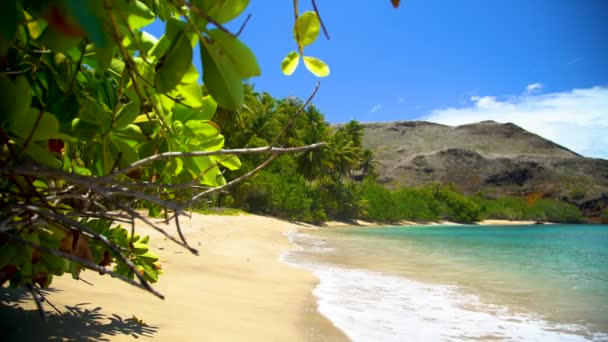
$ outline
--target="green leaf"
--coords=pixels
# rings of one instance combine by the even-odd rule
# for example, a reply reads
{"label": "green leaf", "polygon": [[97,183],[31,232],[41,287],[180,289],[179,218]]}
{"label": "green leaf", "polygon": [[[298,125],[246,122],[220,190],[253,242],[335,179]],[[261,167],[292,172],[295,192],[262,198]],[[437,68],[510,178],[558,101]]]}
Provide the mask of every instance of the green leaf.
{"label": "green leaf", "polygon": [[158,60],[155,78],[158,93],[165,93],[175,89],[183,77],[189,70],[192,63],[192,48],[182,30],[182,33],[163,56]]}
{"label": "green leaf", "polygon": [[118,112],[116,116],[115,125],[116,128],[125,128],[128,124],[132,123],[139,114],[140,105],[134,102],[129,102],[121,108]]}
{"label": "green leaf", "polygon": [[137,256],[138,258],[147,259],[148,262],[155,262],[159,260],[158,256],[149,251],[145,253]]}
{"label": "green leaf", "polygon": [[54,168],[61,168],[62,162],[56,158],[55,158],[53,154],[49,152],[46,148],[41,147],[38,143],[30,143],[25,151],[27,155],[35,161],[41,164]]}
{"label": "green leaf", "polygon": [[138,0],[125,2],[117,1],[118,6],[122,11],[127,13],[127,20],[129,27],[133,30],[135,30],[148,25],[152,23],[155,19],[155,15],[153,11],[148,8],[143,2]]}
{"label": "green leaf", "polygon": [[204,96],[203,99],[202,108],[202,112],[199,118],[199,119],[204,120],[211,120],[214,116],[218,106],[217,102],[210,96]]}
{"label": "green leaf", "polygon": [[229,56],[241,77],[244,78],[248,78],[261,75],[261,71],[254,53],[242,42],[237,38],[225,32],[218,29],[214,29],[209,31],[208,32],[209,36],[215,40],[221,47],[224,52]]}
{"label": "green leaf", "polygon": [[179,102],[185,105],[189,106],[193,108],[197,108],[201,106],[203,101],[203,97],[201,88],[199,84],[195,83],[184,84],[180,83],[175,90],[170,93],[175,98],[180,98]]}
{"label": "green leaf", "polygon": [[27,78],[23,76],[18,76],[15,80],[14,84],[16,96],[15,100],[16,104],[14,115],[18,117],[25,114],[30,108],[32,101],[31,89]]}
{"label": "green leaf", "polygon": [[48,49],[52,50],[55,52],[61,52],[66,51],[78,45],[82,38],[70,37],[57,30],[52,26],[48,26],[40,35],[37,40],[38,43],[41,44]]}
{"label": "green leaf", "polygon": [[162,214],[162,210],[161,208],[157,206],[153,206],[153,207],[149,209],[148,214],[149,217],[156,218],[160,217]]}
{"label": "green leaf", "polygon": [[55,53],[47,62],[53,72],[57,84],[63,92],[68,92],[71,82],[73,76],[71,59],[62,53]]}
{"label": "green leaf", "polygon": [[42,20],[34,20],[34,18],[30,15],[26,13],[24,13],[27,21],[28,30],[32,39],[38,39],[43,32],[47,26],[47,25],[46,21]]}
{"label": "green leaf", "polygon": [[121,139],[117,136],[113,134],[110,134],[111,150],[113,156],[115,156],[115,160],[120,155],[118,166],[125,167],[135,162],[139,159],[136,151],[125,141]]}
{"label": "green leaf", "polygon": [[325,77],[329,75],[330,71],[330,70],[327,64],[321,60],[317,58],[309,56],[304,56],[303,59],[304,59],[304,63],[307,69],[316,76],[319,77]]}
{"label": "green leaf", "polygon": [[[321,27],[319,19],[315,11],[308,11],[303,13],[298,17],[297,21],[297,25],[294,25],[294,38],[299,45],[299,46],[304,47],[314,42],[317,38],[319,34]],[[299,38],[296,34],[296,28],[299,35]]]}
{"label": "green leaf", "polygon": [[26,114],[30,108],[32,100],[31,90],[28,80],[23,76],[17,77],[13,83],[5,74],[0,74],[0,122],[14,118],[18,118]]}
{"label": "green leaf", "polygon": [[93,150],[94,152],[94,164],[97,172],[97,176],[101,176],[109,174],[111,172],[117,157],[117,155],[113,155],[110,148],[109,139],[105,137],[100,143],[96,143]]}
{"label": "green leaf", "polygon": [[113,134],[123,139],[131,146],[133,146],[138,143],[146,140],[146,138],[142,131],[140,127],[134,124],[129,124],[122,128],[117,129],[113,130]]}
{"label": "green leaf", "polygon": [[195,66],[191,64],[187,72],[185,73],[180,82],[182,84],[186,84],[195,83],[199,80],[199,76],[200,76]]}
{"label": "green leaf", "polygon": [[[177,40],[183,33],[191,44],[193,49],[198,41],[198,36],[192,29],[187,22],[176,18],[172,18],[167,20],[164,38],[169,42],[173,42]],[[170,44],[169,44],[164,47],[168,48]]]}
{"label": "green leaf", "polygon": [[47,140],[59,137],[59,123],[56,117],[52,113],[46,112],[41,113],[40,109],[30,108],[25,115],[15,118],[12,125],[11,130],[13,133],[25,139],[31,135],[31,141],[36,141]]}
{"label": "green leaf", "polygon": [[215,151],[221,149],[224,145],[225,139],[223,135],[220,134],[215,137],[209,140],[205,141],[201,143],[196,146],[191,146],[191,150],[197,149],[201,150],[210,151]]}
{"label": "green leaf", "polygon": [[77,164],[76,160],[72,160],[72,168],[75,173],[86,176],[91,176],[92,174],[90,170],[86,168],[82,167]]}
{"label": "green leaf", "polygon": [[203,79],[204,83],[211,95],[217,102],[223,108],[235,110],[241,107],[244,102],[244,88],[238,71],[228,56],[224,54],[218,44],[214,42],[201,39],[200,50],[203,68]]}
{"label": "green leaf", "polygon": [[170,161],[169,164],[168,170],[172,176],[178,176],[183,170],[183,163],[182,159],[174,159]]}
{"label": "green leaf", "polygon": [[151,50],[158,42],[158,38],[149,33],[145,31],[134,31],[138,44],[133,41],[133,37],[129,34],[123,38],[123,43],[127,49],[134,51],[135,50],[142,49],[144,53],[149,54]]}
{"label": "green leaf", "polygon": [[220,132],[219,128],[216,124],[211,121],[205,121],[191,120],[187,121],[185,125],[186,131],[185,130],[187,136],[194,137],[201,141],[205,141],[210,140],[218,136]]}
{"label": "green leaf", "polygon": [[97,124],[101,126],[106,121],[111,120],[111,118],[105,110],[104,110],[102,106],[95,102],[90,101],[86,101],[80,106],[80,110],[78,114],[78,118],[85,122]]}
{"label": "green leaf", "polygon": [[5,55],[11,44],[14,39],[17,32],[17,28],[19,11],[17,9],[17,1],[13,0],[7,0],[9,1],[4,1],[0,10],[0,56]]}
{"label": "green leaf", "polygon": [[223,166],[233,171],[238,169],[242,166],[240,159],[235,155],[219,155],[217,156],[212,156],[212,158]]}
{"label": "green leaf", "polygon": [[216,21],[221,24],[227,23],[240,15],[249,4],[249,0],[224,0],[220,1],[214,0],[192,0],[193,5],[199,8],[210,16]]}
{"label": "green leaf", "polygon": [[299,63],[300,57],[300,56],[296,51],[292,51],[284,58],[281,64],[281,67],[282,71],[285,75],[290,76],[294,73]]}

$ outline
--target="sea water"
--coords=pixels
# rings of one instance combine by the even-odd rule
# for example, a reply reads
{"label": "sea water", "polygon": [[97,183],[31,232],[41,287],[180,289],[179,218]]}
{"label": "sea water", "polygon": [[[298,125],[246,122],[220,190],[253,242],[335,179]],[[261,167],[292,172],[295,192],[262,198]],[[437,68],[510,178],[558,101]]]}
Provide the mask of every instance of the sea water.
{"label": "sea water", "polygon": [[462,226],[453,226],[422,226],[367,228],[341,228],[291,233],[290,237],[299,249],[284,253],[284,261],[313,271],[321,279],[314,291],[321,312],[354,341],[431,341],[496,340],[519,341],[608,341],[608,225]]}

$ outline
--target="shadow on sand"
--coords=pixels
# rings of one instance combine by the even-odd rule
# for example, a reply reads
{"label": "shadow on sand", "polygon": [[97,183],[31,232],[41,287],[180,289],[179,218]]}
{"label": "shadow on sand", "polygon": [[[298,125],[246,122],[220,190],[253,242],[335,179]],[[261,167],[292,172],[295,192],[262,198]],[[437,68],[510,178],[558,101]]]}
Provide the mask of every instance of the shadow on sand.
{"label": "shadow on sand", "polygon": [[[157,331],[157,327],[146,325],[129,318],[125,319],[115,314],[109,315],[103,312],[102,308],[89,303],[82,303],[62,308],[58,308],[63,314],[56,313],[46,302],[47,317],[46,321],[41,318],[36,309],[26,310],[20,305],[32,300],[29,292],[20,289],[0,288],[0,340],[7,341],[39,341],[50,340],[73,341],[109,341],[111,336],[119,336],[137,339],[142,336],[150,337]],[[42,294],[50,294],[59,290],[45,289]]]}

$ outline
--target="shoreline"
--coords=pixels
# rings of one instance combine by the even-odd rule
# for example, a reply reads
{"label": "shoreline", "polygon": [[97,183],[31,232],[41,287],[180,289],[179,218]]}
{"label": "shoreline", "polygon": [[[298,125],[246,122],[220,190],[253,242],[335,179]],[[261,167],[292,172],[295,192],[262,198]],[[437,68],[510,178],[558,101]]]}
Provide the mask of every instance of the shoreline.
{"label": "shoreline", "polygon": [[[292,266],[281,260],[282,252],[297,248],[286,236],[287,231],[302,228],[297,224],[253,214],[238,216],[204,215],[192,213],[192,218],[184,218],[181,227],[190,245],[198,249],[201,255],[195,256],[158,233],[140,224],[136,224],[136,231],[143,236],[149,234],[151,251],[157,254],[164,273],[153,287],[165,295],[166,300],[160,300],[151,294],[120,281],[89,270],[82,272],[81,278],[95,285],[90,286],[83,282],[73,280],[69,274],[54,278],[50,290],[45,292],[45,297],[66,315],[57,316],[49,305],[44,303],[50,321],[45,323],[39,318],[35,304],[30,297],[7,291],[0,292],[0,327],[12,334],[8,339],[35,340],[57,337],[67,339],[106,339],[112,341],[153,339],[171,341],[210,340],[239,340],[258,341],[281,340],[316,341],[348,341],[346,335],[320,313],[313,291],[320,281],[311,271]],[[145,326],[126,320],[134,317],[144,322]],[[174,225],[163,227],[175,234]],[[9,302],[11,295],[16,302]],[[84,315],[88,320],[78,318]]]}
{"label": "shoreline", "polygon": [[[324,228],[336,228],[359,227],[368,227],[372,228],[377,227],[400,226],[448,226],[471,225],[478,225],[482,226],[493,225],[505,225],[509,226],[532,225],[537,224],[537,221],[525,220],[511,220],[489,219],[469,224],[465,224],[449,221],[425,222],[403,221],[392,223],[374,222],[358,220],[352,222],[346,221],[330,221],[324,222],[317,227]],[[555,224],[551,222],[544,222],[541,224]],[[315,225],[303,225],[305,226],[316,227]]]}

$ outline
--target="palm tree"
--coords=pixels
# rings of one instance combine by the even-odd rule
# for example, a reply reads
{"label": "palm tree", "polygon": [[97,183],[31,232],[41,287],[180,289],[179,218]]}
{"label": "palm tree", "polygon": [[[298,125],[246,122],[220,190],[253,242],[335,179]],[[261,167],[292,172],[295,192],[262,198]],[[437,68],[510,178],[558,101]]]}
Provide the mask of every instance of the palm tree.
{"label": "palm tree", "polygon": [[352,120],[345,125],[345,126],[339,129],[349,136],[352,142],[353,142],[353,146],[357,148],[361,148],[365,129],[357,120]]}
{"label": "palm tree", "polygon": [[[329,137],[329,130],[328,125],[324,120],[323,115],[311,104],[302,115],[298,123],[298,131],[296,135],[299,136],[303,144],[312,144],[320,142],[327,141]],[[299,169],[302,174],[308,181],[312,181],[322,175],[324,166],[328,164],[329,153],[326,147],[320,149],[307,151],[299,155],[297,161]]]}
{"label": "palm tree", "polygon": [[358,148],[354,146],[353,142],[348,135],[338,130],[334,135],[332,140],[328,146],[328,148],[330,155],[329,159],[332,164],[327,166],[334,172],[334,176],[339,179],[343,179],[350,174],[351,171],[356,164],[358,152]]}
{"label": "palm tree", "polygon": [[360,156],[360,162],[359,166],[362,172],[362,178],[366,178],[367,176],[374,175],[376,170],[377,164],[372,150],[368,149],[364,149]]}

